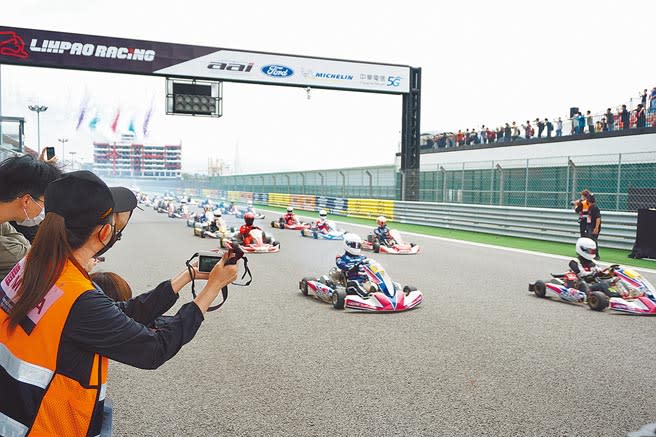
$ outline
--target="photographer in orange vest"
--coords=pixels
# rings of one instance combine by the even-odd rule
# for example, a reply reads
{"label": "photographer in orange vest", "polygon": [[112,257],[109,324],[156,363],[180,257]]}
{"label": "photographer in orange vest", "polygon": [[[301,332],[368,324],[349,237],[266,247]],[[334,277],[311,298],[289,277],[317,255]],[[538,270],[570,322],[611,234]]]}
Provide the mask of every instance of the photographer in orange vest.
{"label": "photographer in orange vest", "polygon": [[118,304],[94,288],[87,271],[94,257],[106,251],[120,238],[119,220],[128,223],[122,215],[136,206],[134,194],[122,187],[110,188],[90,171],[78,171],[69,173],[49,184],[45,193],[45,216],[29,253],[9,273],[0,284],[0,434],[7,436],[41,435],[66,436],[99,435],[102,427],[109,358],[142,369],[155,369],[171,358],[195,335],[203,320],[203,315],[224,286],[236,279],[237,269],[235,265],[224,266],[225,258],[208,274],[195,273],[196,279],[206,279],[207,283],[195,300],[183,305],[163,329],[151,330],[146,326],[176,303],[178,291],[191,280],[187,271],[162,284],[154,290]]}

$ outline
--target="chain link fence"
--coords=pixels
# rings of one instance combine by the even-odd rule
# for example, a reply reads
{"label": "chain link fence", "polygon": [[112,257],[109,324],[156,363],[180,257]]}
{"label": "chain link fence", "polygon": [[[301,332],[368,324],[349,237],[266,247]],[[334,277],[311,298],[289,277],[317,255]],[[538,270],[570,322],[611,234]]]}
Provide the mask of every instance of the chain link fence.
{"label": "chain link fence", "polygon": [[421,172],[420,201],[516,206],[544,208],[569,208],[571,200],[578,198],[580,191],[587,188],[594,193],[601,209],[619,211],[635,211],[639,208],[656,206],[656,152],[614,154],[472,162],[437,166],[433,171]]}

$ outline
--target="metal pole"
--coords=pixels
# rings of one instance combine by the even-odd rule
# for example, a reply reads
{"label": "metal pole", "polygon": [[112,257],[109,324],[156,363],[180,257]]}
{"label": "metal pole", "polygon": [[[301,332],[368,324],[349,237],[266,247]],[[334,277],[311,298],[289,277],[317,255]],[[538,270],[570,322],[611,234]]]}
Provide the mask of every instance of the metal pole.
{"label": "metal pole", "polygon": [[464,198],[464,190],[465,170],[465,162],[462,163],[461,183],[460,192],[460,196],[458,196],[460,199],[460,203],[462,203]]}
{"label": "metal pole", "polygon": [[528,186],[528,175],[529,163],[529,159],[526,159],[525,178],[525,193],[524,206],[527,207]]}
{"label": "metal pole", "polygon": [[493,160],[492,162],[492,166],[490,176],[490,195],[489,204],[492,205],[493,203],[494,184],[495,172],[495,165]]}
{"label": "metal pole", "polygon": [[3,139],[2,128],[3,123],[2,122],[2,78],[1,69],[2,65],[0,63],[0,147],[3,143]]}
{"label": "metal pole", "polygon": [[565,208],[567,208],[571,205],[569,205],[570,190],[569,186],[570,178],[570,168],[569,161],[570,163],[570,158],[568,155],[567,159],[566,174],[566,181],[565,202]]}
{"label": "metal pole", "polygon": [[618,169],[617,174],[616,195],[616,211],[619,211],[620,196],[621,182],[621,170],[622,160],[622,156],[621,152],[618,156]]}
{"label": "metal pole", "polygon": [[40,140],[40,111],[37,111],[37,118],[38,136],[38,153],[40,156],[41,151]]}

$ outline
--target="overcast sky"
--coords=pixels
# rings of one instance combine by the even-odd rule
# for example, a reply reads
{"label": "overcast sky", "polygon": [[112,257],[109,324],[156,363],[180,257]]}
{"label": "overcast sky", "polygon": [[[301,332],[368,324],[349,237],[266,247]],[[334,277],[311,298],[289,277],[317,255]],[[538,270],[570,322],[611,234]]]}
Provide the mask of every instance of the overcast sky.
{"label": "overcast sky", "polygon": [[[567,116],[570,105],[599,113],[638,97],[638,91],[656,86],[656,59],[653,54],[656,1],[554,0],[545,2],[466,0],[443,2],[410,1],[339,1],[311,3],[293,0],[234,2],[198,1],[182,3],[165,1],[23,0],[2,8],[1,25],[209,46],[411,65],[423,68],[421,131],[448,131],[546,117]],[[132,116],[140,124],[152,101],[154,111],[147,143],[183,143],[183,172],[206,172],[208,157],[219,157],[232,164],[238,148],[238,171],[255,172],[392,164],[400,142],[401,96],[314,90],[309,101],[304,89],[230,83],[224,83],[224,116],[218,120],[164,115],[164,78],[160,78],[3,66],[1,75],[2,115],[26,117],[28,143],[36,145],[36,117],[26,109],[28,104],[41,103],[51,108],[42,116],[42,145],[56,144],[57,137],[69,137],[66,150],[91,158],[93,135],[86,126],[75,132],[76,120],[83,101],[103,119],[95,136],[110,136],[108,121],[120,107],[125,131]]]}

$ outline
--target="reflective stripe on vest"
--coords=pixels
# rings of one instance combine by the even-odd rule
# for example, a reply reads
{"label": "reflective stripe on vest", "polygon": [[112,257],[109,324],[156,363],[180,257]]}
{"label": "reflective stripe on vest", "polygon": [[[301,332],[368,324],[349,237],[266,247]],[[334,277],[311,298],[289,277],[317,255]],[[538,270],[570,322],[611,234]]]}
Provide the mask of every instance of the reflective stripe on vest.
{"label": "reflective stripe on vest", "polygon": [[0,369],[0,386],[8,387],[7,392],[0,396],[0,435],[22,436],[27,435],[85,435],[99,433],[98,411],[102,412],[108,360],[97,353],[81,360],[79,368],[80,374],[66,376],[59,373],[58,355],[63,331],[71,309],[81,294],[94,289],[89,279],[69,260],[55,284],[42,300],[15,329],[9,331],[7,310],[16,300],[17,292],[26,265],[23,258],[0,283]]}

